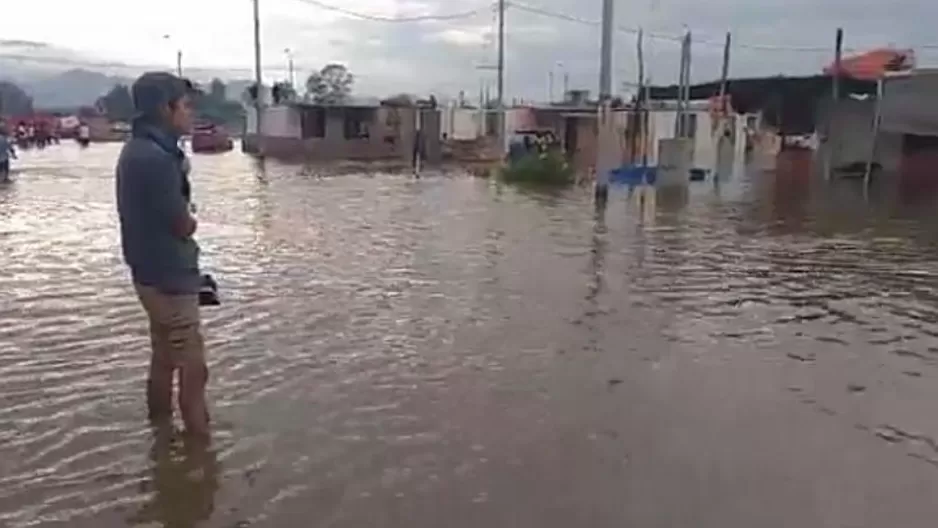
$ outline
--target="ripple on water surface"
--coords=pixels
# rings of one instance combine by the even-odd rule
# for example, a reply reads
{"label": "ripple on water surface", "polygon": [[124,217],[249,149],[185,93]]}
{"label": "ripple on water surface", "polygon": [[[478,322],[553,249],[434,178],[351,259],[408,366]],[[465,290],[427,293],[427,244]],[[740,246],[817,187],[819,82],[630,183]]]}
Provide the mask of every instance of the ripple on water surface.
{"label": "ripple on water surface", "polygon": [[270,164],[262,169],[237,153],[193,158],[204,263],[222,282],[224,305],[205,311],[217,440],[212,452],[187,452],[177,438],[156,438],[143,421],[142,381],[148,359],[146,328],[119,257],[111,173],[117,146],[97,145],[85,151],[64,145],[22,155],[16,183],[0,189],[0,525],[7,526],[293,526],[700,526],[933,526],[938,473],[938,421],[933,414],[938,337],[935,297],[936,253],[931,213],[894,213],[847,196],[778,188],[748,178],[720,187],[696,186],[688,199],[660,195],[649,215],[625,191],[615,192],[605,215],[595,215],[585,190],[551,195],[521,193],[457,175],[331,174]]}

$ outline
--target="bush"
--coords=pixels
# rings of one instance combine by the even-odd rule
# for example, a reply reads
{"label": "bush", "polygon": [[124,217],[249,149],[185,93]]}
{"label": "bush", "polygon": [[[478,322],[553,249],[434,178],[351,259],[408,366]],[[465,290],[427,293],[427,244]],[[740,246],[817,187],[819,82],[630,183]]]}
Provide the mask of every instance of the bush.
{"label": "bush", "polygon": [[573,185],[576,181],[575,172],[566,161],[561,152],[553,151],[554,152],[540,153],[532,152],[513,162],[509,162],[501,171],[500,175],[502,180],[508,183],[514,183],[557,186]]}

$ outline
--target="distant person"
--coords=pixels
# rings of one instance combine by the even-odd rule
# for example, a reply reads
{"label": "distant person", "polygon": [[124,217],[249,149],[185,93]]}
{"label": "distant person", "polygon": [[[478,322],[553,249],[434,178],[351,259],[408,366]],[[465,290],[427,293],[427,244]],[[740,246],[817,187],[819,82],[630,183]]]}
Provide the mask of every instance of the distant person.
{"label": "distant person", "polygon": [[424,137],[423,130],[417,129],[414,133],[414,140],[412,156],[412,166],[415,170],[419,170],[422,161],[425,157]]}
{"label": "distant person", "polygon": [[116,168],[116,192],[124,259],[129,266],[135,289],[149,320],[152,351],[147,388],[147,400],[150,420],[157,424],[164,424],[172,420],[173,375],[179,374],[178,404],[188,435],[207,440],[209,436],[209,416],[205,394],[208,373],[201,331],[199,293],[201,282],[199,266],[199,248],[193,236],[198,226],[189,201],[188,160],[179,146],[179,138],[191,128],[192,112],[189,82],[168,73],[152,72],[143,75],[133,83],[131,93],[137,114],[132,123],[131,139],[123,146]]}
{"label": "distant person", "polygon": [[81,122],[77,129],[77,140],[79,144],[83,147],[88,146],[90,142],[90,130],[89,126],[85,122]]}
{"label": "distant person", "polygon": [[16,154],[14,146],[14,141],[7,134],[6,129],[0,129],[0,181],[6,182],[10,181],[10,159],[16,159]]}

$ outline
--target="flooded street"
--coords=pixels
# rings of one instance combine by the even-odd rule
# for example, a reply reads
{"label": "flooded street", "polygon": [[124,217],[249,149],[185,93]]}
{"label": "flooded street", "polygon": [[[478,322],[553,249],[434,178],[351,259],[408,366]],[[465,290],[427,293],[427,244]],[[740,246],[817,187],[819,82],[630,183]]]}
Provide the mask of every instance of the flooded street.
{"label": "flooded street", "polygon": [[331,176],[271,163],[262,170],[239,153],[192,158],[204,267],[219,279],[223,306],[204,310],[216,444],[210,455],[188,456],[175,444],[165,453],[146,424],[143,387],[149,347],[145,322],[119,254],[111,168],[120,145],[95,145],[85,151],[65,145],[20,156],[14,183],[0,189],[0,527],[170,527],[607,528],[815,528],[934,527],[938,507],[938,207],[865,199],[859,188],[809,189],[800,184],[763,180],[694,184],[688,201],[658,195],[654,211],[644,210],[623,189],[613,193],[605,215],[594,214],[589,189],[554,195],[524,193],[456,174]]}

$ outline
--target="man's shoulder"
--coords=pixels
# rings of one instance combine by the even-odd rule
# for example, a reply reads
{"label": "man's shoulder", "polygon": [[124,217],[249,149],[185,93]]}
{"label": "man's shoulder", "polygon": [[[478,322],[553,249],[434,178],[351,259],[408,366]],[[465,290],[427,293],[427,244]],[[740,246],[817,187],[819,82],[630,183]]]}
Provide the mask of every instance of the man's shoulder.
{"label": "man's shoulder", "polygon": [[172,161],[172,156],[152,141],[144,138],[133,137],[126,142],[123,146],[118,161],[118,171],[142,168],[153,168],[154,164],[166,163]]}

